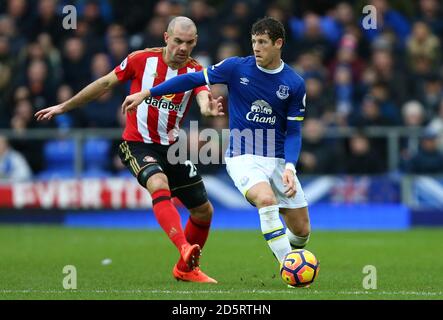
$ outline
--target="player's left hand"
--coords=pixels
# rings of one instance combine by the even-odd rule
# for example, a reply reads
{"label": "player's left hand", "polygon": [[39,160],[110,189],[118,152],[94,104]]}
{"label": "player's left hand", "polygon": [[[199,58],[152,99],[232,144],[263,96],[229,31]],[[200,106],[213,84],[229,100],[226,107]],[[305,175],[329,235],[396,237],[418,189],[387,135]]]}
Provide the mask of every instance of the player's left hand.
{"label": "player's left hand", "polygon": [[122,113],[125,114],[128,112],[131,112],[137,109],[138,105],[140,105],[143,101],[145,99],[150,96],[150,92],[142,91],[139,92],[128,96],[127,96],[122,105]]}
{"label": "player's left hand", "polygon": [[217,98],[215,100],[210,92],[208,94],[208,100],[209,98],[207,111],[205,115],[208,116],[222,116],[224,115],[222,102],[223,98],[224,97],[220,96]]}
{"label": "player's left hand", "polygon": [[285,195],[290,198],[294,197],[296,193],[297,192],[295,183],[294,174],[291,170],[287,169],[285,169],[283,173],[282,179],[283,181],[284,186],[288,189],[285,190]]}

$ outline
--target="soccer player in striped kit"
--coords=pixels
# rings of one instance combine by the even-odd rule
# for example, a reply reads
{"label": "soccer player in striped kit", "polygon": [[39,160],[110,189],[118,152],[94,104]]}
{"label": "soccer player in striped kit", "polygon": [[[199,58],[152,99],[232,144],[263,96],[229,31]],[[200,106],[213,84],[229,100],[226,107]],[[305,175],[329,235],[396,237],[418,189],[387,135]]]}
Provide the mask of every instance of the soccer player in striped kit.
{"label": "soccer player in striped kit", "polygon": [[[172,165],[168,161],[167,154],[169,147],[177,141],[179,128],[191,105],[191,99],[195,96],[203,115],[210,116],[223,115],[221,97],[213,99],[206,84],[193,89],[174,94],[147,98],[141,103],[136,112],[128,113],[119,154],[122,161],[137,179],[139,183],[149,191],[152,197],[153,209],[156,218],[162,228],[180,252],[180,258],[173,270],[173,276],[178,280],[197,282],[214,283],[218,282],[201,271],[199,264],[201,250],[207,239],[213,212],[213,208],[208,199],[204,184],[194,164],[189,161]],[[146,90],[178,75],[200,71],[202,67],[190,55],[197,42],[197,30],[193,21],[186,17],[175,17],[169,24],[164,36],[166,46],[161,48],[150,48],[132,53],[123,62],[107,75],[91,83],[72,98],[64,103],[41,110],[36,113],[37,120],[47,120],[94,100],[119,83],[132,80],[130,94]],[[176,196],[191,213],[184,231],[179,213],[171,200],[171,196]]]}

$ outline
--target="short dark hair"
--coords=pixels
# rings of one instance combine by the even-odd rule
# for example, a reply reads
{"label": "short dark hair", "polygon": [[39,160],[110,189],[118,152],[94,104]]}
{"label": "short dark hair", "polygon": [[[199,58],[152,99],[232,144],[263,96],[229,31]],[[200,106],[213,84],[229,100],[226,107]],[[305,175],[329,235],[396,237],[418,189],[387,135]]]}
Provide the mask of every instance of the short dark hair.
{"label": "short dark hair", "polygon": [[279,38],[283,39],[283,43],[285,43],[285,29],[282,23],[276,19],[271,17],[266,17],[259,20],[253,24],[251,31],[251,35],[259,35],[268,34],[269,38],[271,39],[273,43]]}

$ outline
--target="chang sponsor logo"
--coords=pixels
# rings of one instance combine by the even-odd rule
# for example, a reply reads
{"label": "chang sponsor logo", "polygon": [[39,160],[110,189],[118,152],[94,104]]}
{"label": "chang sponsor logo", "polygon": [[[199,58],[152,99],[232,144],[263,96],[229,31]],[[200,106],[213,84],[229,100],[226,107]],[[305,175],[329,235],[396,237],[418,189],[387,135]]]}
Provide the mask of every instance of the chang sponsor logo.
{"label": "chang sponsor logo", "polygon": [[262,100],[257,100],[252,104],[251,109],[251,111],[246,114],[246,119],[253,122],[274,125],[276,121],[276,115],[272,116],[273,112],[272,107],[266,101]]}

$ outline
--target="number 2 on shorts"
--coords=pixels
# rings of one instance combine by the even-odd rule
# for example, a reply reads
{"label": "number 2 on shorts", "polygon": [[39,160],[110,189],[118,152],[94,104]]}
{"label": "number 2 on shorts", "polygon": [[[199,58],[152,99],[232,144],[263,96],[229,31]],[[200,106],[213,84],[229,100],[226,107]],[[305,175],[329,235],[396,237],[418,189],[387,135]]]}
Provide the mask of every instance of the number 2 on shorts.
{"label": "number 2 on shorts", "polygon": [[189,167],[190,167],[189,177],[191,178],[196,176],[197,174],[197,169],[193,163],[189,160],[186,160],[184,164]]}

